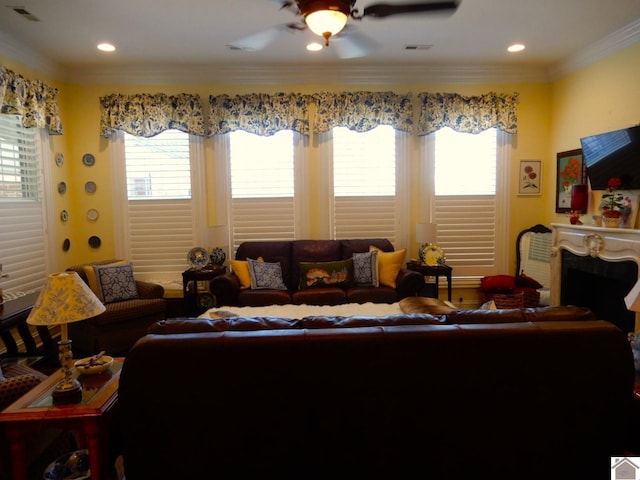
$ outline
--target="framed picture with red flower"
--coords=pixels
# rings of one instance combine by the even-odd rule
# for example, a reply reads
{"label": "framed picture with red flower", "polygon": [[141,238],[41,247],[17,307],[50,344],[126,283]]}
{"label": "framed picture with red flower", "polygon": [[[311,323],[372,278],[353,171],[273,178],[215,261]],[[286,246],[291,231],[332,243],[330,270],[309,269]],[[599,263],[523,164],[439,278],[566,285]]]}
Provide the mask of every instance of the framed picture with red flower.
{"label": "framed picture with red flower", "polygon": [[520,160],[519,178],[518,195],[541,195],[541,183],[542,179],[541,175],[542,161],[540,160]]}
{"label": "framed picture with red flower", "polygon": [[586,167],[583,158],[582,149],[576,149],[557,153],[557,175],[556,198],[556,213],[569,213],[571,210],[571,194],[573,185],[587,183]]}

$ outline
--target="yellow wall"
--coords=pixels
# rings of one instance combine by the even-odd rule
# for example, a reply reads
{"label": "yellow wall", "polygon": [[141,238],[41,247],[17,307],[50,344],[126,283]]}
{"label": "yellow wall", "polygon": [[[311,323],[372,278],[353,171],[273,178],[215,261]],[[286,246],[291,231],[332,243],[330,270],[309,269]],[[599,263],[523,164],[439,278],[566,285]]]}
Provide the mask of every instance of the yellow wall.
{"label": "yellow wall", "polygon": [[[553,83],[551,93],[551,110],[552,126],[550,142],[551,151],[548,155],[553,155],[557,152],[580,148],[580,137],[628,127],[640,124],[640,44],[628,48],[601,61],[569,75]],[[595,213],[600,194],[592,192],[590,203],[590,214]],[[550,218],[550,222],[566,223],[566,216],[554,215]],[[549,203],[546,208],[549,212],[555,212],[554,198],[548,198]],[[587,216],[582,218],[585,223],[591,219]],[[637,218],[635,228],[639,228]]]}
{"label": "yellow wall", "polygon": [[[566,216],[555,215],[556,152],[580,147],[579,138],[586,135],[639,123],[640,86],[636,83],[640,72],[640,46],[635,46],[557,81],[548,83],[516,83],[471,85],[430,83],[363,85],[224,85],[216,84],[194,85],[91,85],[59,84],[7,58],[0,57],[0,63],[30,78],[38,78],[58,87],[65,134],[61,137],[53,137],[53,151],[65,154],[65,162],[62,168],[53,167],[54,208],[57,213],[64,208],[70,212],[70,219],[65,225],[56,217],[50,233],[60,252],[56,262],[58,270],[70,264],[109,258],[115,256],[114,243],[110,156],[108,141],[99,137],[100,96],[115,93],[143,93],[163,92],[168,94],[184,92],[199,94],[206,106],[209,95],[288,91],[307,93],[322,91],[367,90],[391,90],[398,93],[431,91],[436,92],[456,92],[467,96],[490,92],[519,93],[518,118],[519,131],[512,157],[509,203],[510,213],[510,272],[515,268],[514,242],[518,231],[537,223],[567,222]],[[524,159],[542,159],[542,196],[517,196],[519,161]],[[414,206],[411,213],[412,225],[419,220],[418,157],[416,149],[413,153],[411,195]],[[214,156],[212,139],[206,139],[205,144],[207,190],[214,191],[213,161]],[[310,179],[316,178],[319,158],[312,137],[310,143]],[[98,235],[104,241],[99,249],[90,249],[86,241],[90,235]],[[82,155],[91,152],[97,160],[93,168],[82,165]],[[85,218],[88,208],[96,208],[100,214],[99,221],[91,223]],[[90,180],[97,182],[97,192],[89,196],[84,190],[84,183]],[[207,204],[209,224],[215,223],[212,195]],[[63,180],[68,184],[67,192],[63,197],[57,194],[56,185]],[[71,250],[63,254],[61,247],[64,238],[71,238]],[[307,190],[312,196],[316,188],[312,180]]]}

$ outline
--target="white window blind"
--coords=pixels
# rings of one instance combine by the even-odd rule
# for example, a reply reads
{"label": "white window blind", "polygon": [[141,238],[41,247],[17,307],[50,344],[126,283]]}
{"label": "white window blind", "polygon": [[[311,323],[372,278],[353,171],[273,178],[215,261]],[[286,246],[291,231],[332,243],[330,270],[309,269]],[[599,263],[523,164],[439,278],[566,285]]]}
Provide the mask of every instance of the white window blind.
{"label": "white window blind", "polygon": [[9,276],[0,280],[0,286],[8,292],[15,291],[27,291],[43,287],[47,274],[47,247],[45,241],[45,206],[42,188],[43,182],[41,159],[39,144],[39,133],[37,129],[26,129],[22,127],[20,117],[13,115],[0,115],[0,262],[3,266],[3,272]]}
{"label": "white window blind", "polygon": [[269,137],[260,136],[242,131],[230,132],[230,172],[231,194],[229,220],[235,250],[241,242],[253,240],[291,240],[295,238],[295,179],[294,156],[294,132],[286,130]]}
{"label": "white window blind", "polygon": [[437,226],[437,243],[446,253],[447,263],[453,267],[456,275],[474,277],[492,274],[496,272],[496,227],[498,223],[498,215],[496,191],[497,187],[497,138],[495,129],[490,129],[476,135],[456,132],[448,128],[435,131],[434,178],[435,197],[432,206],[432,220]]}
{"label": "white window blind", "polygon": [[192,197],[192,165],[189,135],[175,130],[169,130],[150,138],[137,137],[124,133],[124,142],[127,188],[127,204],[128,258],[133,263],[136,276],[157,280],[166,277],[175,277],[186,268],[186,253],[196,245],[195,225],[196,221],[194,201]]}
{"label": "white window blind", "polygon": [[396,158],[395,130],[389,126],[381,126],[366,132],[355,132],[343,127],[333,128],[333,188],[334,192],[333,207],[333,235],[335,239],[358,238],[387,238],[394,244],[397,235]]}

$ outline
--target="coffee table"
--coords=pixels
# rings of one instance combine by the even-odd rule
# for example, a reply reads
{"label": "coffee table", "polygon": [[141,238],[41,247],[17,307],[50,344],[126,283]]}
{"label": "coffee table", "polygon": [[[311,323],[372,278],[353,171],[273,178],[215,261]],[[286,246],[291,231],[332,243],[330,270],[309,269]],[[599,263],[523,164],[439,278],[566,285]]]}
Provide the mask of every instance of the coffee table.
{"label": "coffee table", "polygon": [[92,480],[100,480],[108,476],[109,460],[109,442],[114,422],[114,409],[118,396],[119,378],[124,359],[116,358],[109,371],[96,375],[76,375],[83,388],[82,401],[77,404],[54,405],[51,394],[62,375],[60,369],[50,376],[0,413],[0,421],[4,424],[11,446],[11,456],[14,480],[27,480],[27,461],[25,437],[29,432],[39,431],[45,428],[60,428],[73,431],[79,448],[87,448],[89,452],[91,473]]}

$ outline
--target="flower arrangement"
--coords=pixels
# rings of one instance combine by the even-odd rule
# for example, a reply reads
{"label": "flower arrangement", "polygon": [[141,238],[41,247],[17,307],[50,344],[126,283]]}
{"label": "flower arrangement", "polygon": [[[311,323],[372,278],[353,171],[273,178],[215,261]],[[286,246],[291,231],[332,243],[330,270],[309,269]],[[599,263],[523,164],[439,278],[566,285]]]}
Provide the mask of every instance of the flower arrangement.
{"label": "flower arrangement", "polygon": [[631,212],[631,201],[621,193],[616,191],[623,186],[620,177],[611,177],[607,183],[607,189],[605,193],[603,193],[602,200],[600,207],[604,217],[613,218],[627,217]]}

